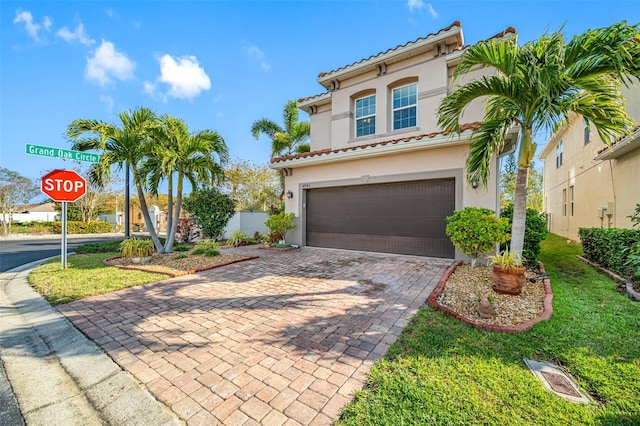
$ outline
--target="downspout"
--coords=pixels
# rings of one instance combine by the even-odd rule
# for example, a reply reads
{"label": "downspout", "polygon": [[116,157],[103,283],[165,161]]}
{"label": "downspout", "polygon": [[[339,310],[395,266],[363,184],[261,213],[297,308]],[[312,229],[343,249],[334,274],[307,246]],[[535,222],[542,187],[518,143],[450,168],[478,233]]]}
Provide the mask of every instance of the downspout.
{"label": "downspout", "polygon": [[[613,215],[612,213],[613,221],[613,225],[614,229],[616,227],[617,207],[617,200],[615,184],[613,167],[612,166],[612,161],[611,157],[608,161],[610,166],[610,172],[612,189],[613,197]],[[609,224],[610,226],[610,222],[609,220]]]}

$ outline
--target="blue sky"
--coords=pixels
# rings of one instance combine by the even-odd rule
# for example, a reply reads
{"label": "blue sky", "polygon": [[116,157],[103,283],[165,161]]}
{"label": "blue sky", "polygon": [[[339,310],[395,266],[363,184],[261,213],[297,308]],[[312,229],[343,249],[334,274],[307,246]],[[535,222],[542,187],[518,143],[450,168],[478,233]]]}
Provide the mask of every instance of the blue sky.
{"label": "blue sky", "polygon": [[617,21],[640,22],[640,1],[428,1],[424,0],[338,1],[111,1],[4,1],[0,2],[0,165],[35,180],[53,168],[72,168],[73,162],[24,154],[26,143],[70,149],[64,135],[67,125],[76,118],[93,118],[117,124],[117,112],[141,106],[184,119],[192,131],[212,128],[223,136],[233,158],[268,163],[270,151],[268,139],[254,140],[249,131],[253,121],[265,117],[281,122],[282,108],[287,101],[325,92],[316,80],[319,72],[331,70],[434,32],[458,20],[462,22],[466,45],[489,37],[512,25],[517,29],[520,44],[563,26],[568,37],[591,28],[607,26]]}

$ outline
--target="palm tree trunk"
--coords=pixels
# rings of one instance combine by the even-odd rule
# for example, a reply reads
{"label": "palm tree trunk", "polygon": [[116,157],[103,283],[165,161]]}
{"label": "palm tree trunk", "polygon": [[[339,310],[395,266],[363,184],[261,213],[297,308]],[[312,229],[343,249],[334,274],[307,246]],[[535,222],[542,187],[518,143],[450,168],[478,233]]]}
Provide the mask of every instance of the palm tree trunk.
{"label": "palm tree trunk", "polygon": [[516,253],[521,259],[523,250],[526,220],[527,181],[528,177],[529,167],[519,166],[517,171],[514,204],[513,218],[511,236],[511,242],[510,253]]}
{"label": "palm tree trunk", "polygon": [[167,252],[171,252],[177,230],[177,226],[179,221],[179,216],[181,207],[183,186],[182,184],[183,176],[179,171],[178,177],[176,202],[174,208],[174,216],[171,229],[168,229],[167,234],[167,238],[166,242]]}
{"label": "palm tree trunk", "polygon": [[166,253],[170,253],[172,250],[175,233],[173,235],[171,232],[174,218],[173,211],[173,192],[172,177],[172,173],[170,173],[167,178],[168,182],[168,194],[167,217],[167,223],[165,244],[164,248]]}
{"label": "palm tree trunk", "polygon": [[147,205],[141,185],[136,184],[141,208],[143,215],[145,225],[149,231],[151,237],[158,253],[164,253],[164,248],[161,243],[151,220],[148,209]]}

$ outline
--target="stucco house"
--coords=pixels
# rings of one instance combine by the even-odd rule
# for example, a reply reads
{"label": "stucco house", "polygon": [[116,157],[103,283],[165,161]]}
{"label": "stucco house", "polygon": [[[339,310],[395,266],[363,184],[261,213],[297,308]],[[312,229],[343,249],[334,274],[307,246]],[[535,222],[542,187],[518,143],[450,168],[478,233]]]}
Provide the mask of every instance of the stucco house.
{"label": "stucco house", "polygon": [[11,215],[11,220],[19,223],[36,222],[44,222],[60,220],[60,212],[55,209],[55,203],[51,202],[49,203],[35,204],[31,204],[20,207]]}
{"label": "stucco house", "polygon": [[[470,205],[498,209],[498,158],[493,159],[490,180],[486,189],[466,183],[464,167],[471,133],[483,116],[483,104],[477,101],[464,112],[462,135],[445,134],[437,125],[437,109],[441,101],[452,89],[451,76],[464,50],[462,24],[455,22],[449,26],[429,35],[319,75],[317,80],[327,92],[299,100],[299,108],[309,113],[311,128],[311,152],[273,158],[271,166],[285,172],[285,211],[295,213],[297,228],[287,234],[287,241],[302,245],[451,258],[461,257],[445,233],[445,217],[457,210]],[[494,71],[490,69],[476,69],[455,83],[460,84]],[[510,28],[493,37],[515,37],[515,30]],[[517,141],[517,129],[508,138]]]}
{"label": "stucco house", "polygon": [[[544,161],[544,209],[548,216],[548,225],[551,232],[573,240],[579,240],[578,233],[580,227],[606,227],[629,228],[633,225],[628,216],[634,212],[636,204],[640,202],[640,125],[636,127],[632,134],[617,141],[609,148],[601,139],[596,130],[582,116],[572,115],[568,123],[559,129],[548,141],[538,157]],[[627,102],[627,111],[636,123],[640,124],[640,89],[637,81],[635,87],[622,88]]]}

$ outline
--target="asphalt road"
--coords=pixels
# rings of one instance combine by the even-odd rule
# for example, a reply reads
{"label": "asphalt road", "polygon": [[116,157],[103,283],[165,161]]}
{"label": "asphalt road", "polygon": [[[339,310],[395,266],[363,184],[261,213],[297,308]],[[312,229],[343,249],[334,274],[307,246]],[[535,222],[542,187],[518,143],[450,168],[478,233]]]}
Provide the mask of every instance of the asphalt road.
{"label": "asphalt road", "polygon": [[[59,256],[61,253],[61,237],[43,239],[42,238],[23,240],[0,240],[0,272],[4,272],[18,266],[38,260],[54,256]],[[105,241],[124,238],[122,236],[111,235],[102,237],[74,238],[67,238],[67,248],[69,253],[79,246],[88,243]]]}

